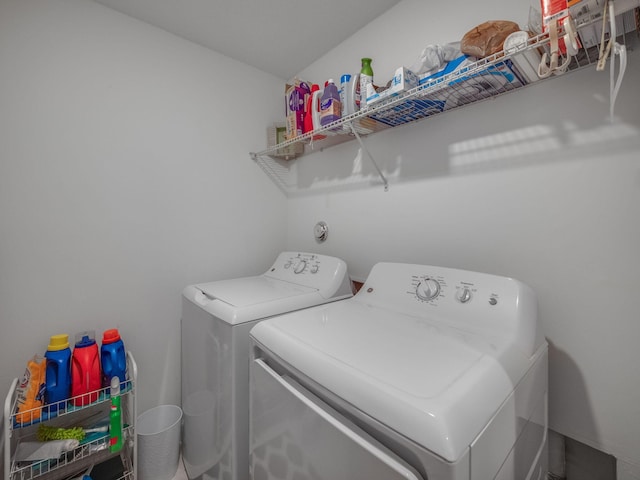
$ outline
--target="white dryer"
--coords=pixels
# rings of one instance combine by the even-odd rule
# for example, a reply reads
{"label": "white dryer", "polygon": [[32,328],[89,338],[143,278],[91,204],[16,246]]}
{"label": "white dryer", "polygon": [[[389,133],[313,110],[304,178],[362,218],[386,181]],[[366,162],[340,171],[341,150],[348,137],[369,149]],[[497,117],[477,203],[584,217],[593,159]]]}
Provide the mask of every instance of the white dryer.
{"label": "white dryer", "polygon": [[182,452],[186,471],[189,478],[236,480],[248,479],[249,367],[249,330],[261,320],[279,314],[351,297],[353,293],[345,262],[337,258],[309,253],[282,252],[268,271],[262,275],[205,283],[186,287],[183,292],[181,331],[182,363],[182,405],[184,416]]}
{"label": "white dryer", "polygon": [[363,288],[352,298],[341,302],[275,317],[252,328],[251,391],[251,468],[253,480],[279,479],[304,480],[538,480],[545,477],[547,468],[547,345],[538,323],[536,296],[530,288],[516,280],[468,271],[420,265],[381,263],[373,268]]}

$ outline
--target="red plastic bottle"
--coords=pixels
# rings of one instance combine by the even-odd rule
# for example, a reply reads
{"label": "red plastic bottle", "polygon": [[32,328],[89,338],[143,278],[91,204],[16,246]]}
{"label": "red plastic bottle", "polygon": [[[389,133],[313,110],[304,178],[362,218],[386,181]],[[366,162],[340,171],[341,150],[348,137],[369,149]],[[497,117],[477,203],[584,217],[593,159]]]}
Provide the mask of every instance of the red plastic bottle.
{"label": "red plastic bottle", "polygon": [[74,406],[86,406],[98,400],[98,392],[101,388],[102,378],[98,346],[95,340],[95,334],[92,332],[82,332],[76,336],[76,342],[72,357],[71,380],[71,391],[72,401]]}
{"label": "red plastic bottle", "polygon": [[[310,96],[309,94],[305,108],[304,127],[304,133],[308,133],[316,129],[321,128],[320,121],[320,99],[321,93],[317,84],[312,84]],[[327,137],[324,135],[314,135],[312,140],[320,140]]]}

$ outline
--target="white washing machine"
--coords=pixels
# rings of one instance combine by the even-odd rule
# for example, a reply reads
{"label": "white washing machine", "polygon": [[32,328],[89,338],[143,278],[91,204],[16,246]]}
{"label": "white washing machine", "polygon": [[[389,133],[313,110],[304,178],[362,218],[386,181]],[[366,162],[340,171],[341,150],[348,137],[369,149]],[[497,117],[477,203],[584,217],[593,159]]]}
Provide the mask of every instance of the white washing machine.
{"label": "white washing machine", "polygon": [[268,271],[262,275],[194,285],[184,288],[181,327],[182,365],[182,405],[184,416],[182,452],[188,478],[246,480],[249,475],[248,417],[249,413],[249,330],[260,321],[274,315],[351,297],[353,293],[345,262],[337,258],[307,253],[282,252]]}
{"label": "white washing machine", "polygon": [[383,263],[375,265],[362,289],[350,300],[279,316],[261,323],[252,329],[250,413],[251,470],[253,480],[277,479],[288,480],[539,480],[545,478],[547,467],[547,345],[538,323],[536,296],[530,288],[516,280],[478,273],[431,266]]}

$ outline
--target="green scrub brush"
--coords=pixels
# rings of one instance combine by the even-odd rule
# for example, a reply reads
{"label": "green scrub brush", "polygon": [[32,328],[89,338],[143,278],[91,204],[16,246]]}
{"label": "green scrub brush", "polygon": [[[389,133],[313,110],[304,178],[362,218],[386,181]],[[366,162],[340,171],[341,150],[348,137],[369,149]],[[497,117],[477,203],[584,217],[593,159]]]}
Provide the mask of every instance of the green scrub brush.
{"label": "green scrub brush", "polygon": [[85,438],[85,431],[82,427],[65,428],[53,427],[40,424],[36,436],[38,440],[43,442],[46,441],[56,440],[73,439],[81,441]]}

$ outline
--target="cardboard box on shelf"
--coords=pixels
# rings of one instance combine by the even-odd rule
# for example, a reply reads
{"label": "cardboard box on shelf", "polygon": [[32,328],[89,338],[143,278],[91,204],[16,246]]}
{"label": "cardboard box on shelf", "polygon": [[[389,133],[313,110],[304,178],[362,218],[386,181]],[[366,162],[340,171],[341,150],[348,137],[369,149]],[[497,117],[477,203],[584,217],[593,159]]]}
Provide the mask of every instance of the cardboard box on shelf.
{"label": "cardboard box on shelf", "polygon": [[405,67],[399,67],[391,80],[389,87],[379,92],[378,94],[370,83],[367,87],[367,95],[366,102],[367,106],[371,106],[381,101],[392,97],[409,90],[418,86],[418,76]]}
{"label": "cardboard box on shelf", "polygon": [[287,140],[303,134],[304,119],[306,100],[307,96],[311,94],[310,83],[296,79],[292,84],[286,84],[285,89],[286,132]]}
{"label": "cardboard box on shelf", "polygon": [[[284,123],[275,123],[267,128],[267,143],[268,147],[272,147],[281,143],[287,140],[286,128]],[[278,158],[286,160],[291,160],[304,153],[304,145],[301,143],[297,143],[280,148],[271,154],[272,157]]]}

